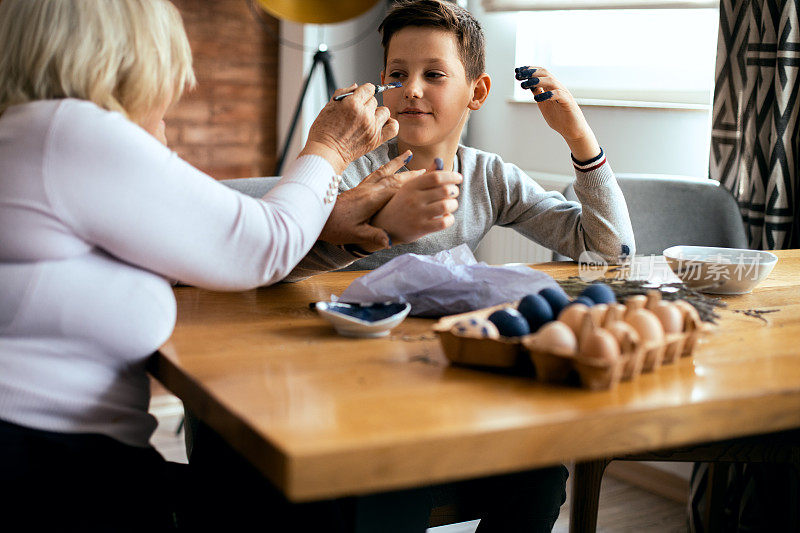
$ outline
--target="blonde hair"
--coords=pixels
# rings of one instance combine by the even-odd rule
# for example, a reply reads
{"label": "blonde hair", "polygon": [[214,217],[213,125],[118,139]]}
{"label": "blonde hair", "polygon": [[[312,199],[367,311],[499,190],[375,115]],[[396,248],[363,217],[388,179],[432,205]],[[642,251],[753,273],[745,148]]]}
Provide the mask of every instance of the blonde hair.
{"label": "blonde hair", "polygon": [[184,90],[195,85],[190,48],[181,17],[177,9],[168,0],[0,0],[0,114],[10,106],[38,100],[69,98],[88,100],[107,110],[119,111],[136,121],[158,106],[177,101]]}

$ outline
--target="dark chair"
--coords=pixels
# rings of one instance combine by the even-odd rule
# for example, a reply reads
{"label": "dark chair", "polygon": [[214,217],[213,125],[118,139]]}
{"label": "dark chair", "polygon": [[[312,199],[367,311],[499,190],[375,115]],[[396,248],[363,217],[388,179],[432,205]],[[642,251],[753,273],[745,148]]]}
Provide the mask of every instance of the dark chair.
{"label": "dark chair", "polygon": [[[747,248],[747,236],[738,206],[731,193],[712,180],[661,175],[645,175],[619,174],[617,178],[626,200],[635,236],[636,251],[637,255],[660,255],[664,249],[677,245],[718,246],[736,248]],[[707,444],[683,449],[600,459],[576,464],[573,479],[570,525],[570,532],[593,532],[596,527],[600,488],[605,467],[613,460],[688,461],[707,461],[712,470],[717,463],[743,459],[747,454],[729,452],[750,446],[761,452],[760,439],[749,439]],[[720,506],[715,502],[720,496],[719,480],[710,476],[708,489],[710,513]],[[564,193],[567,200],[578,200],[571,184]],[[787,444],[788,453],[781,449],[782,455],[790,456],[795,444]],[[750,454],[749,459],[755,461],[764,460],[759,454]],[[554,260],[566,260],[570,259],[554,253]],[[715,522],[711,517],[706,517],[707,522]]]}
{"label": "dark chair", "polygon": [[[747,248],[747,238],[738,205],[730,192],[722,187],[715,180],[659,175],[618,174],[617,179],[626,200],[634,232],[637,255],[660,255],[664,249],[677,245],[718,246],[736,248]],[[578,201],[571,183],[563,194],[569,200]],[[553,260],[562,261],[570,259],[554,252]]]}

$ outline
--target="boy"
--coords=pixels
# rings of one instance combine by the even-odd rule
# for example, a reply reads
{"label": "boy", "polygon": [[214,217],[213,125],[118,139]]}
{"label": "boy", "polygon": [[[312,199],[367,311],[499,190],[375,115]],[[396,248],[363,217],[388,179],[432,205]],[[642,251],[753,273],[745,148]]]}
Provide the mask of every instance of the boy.
{"label": "boy", "polygon": [[576,174],[575,191],[581,203],[567,202],[559,192],[546,192],[515,165],[503,162],[499,156],[458,144],[469,113],[480,109],[488,95],[492,83],[485,71],[484,35],[477,21],[462,7],[438,0],[407,0],[396,3],[380,25],[385,63],[381,76],[382,83],[401,82],[404,87],[383,92],[384,103],[401,126],[397,137],[351,164],[343,174],[342,191],[355,187],[369,174],[386,166],[392,173],[405,163],[404,170],[432,169],[439,158],[444,168],[464,175],[460,190],[454,185],[446,185],[452,198],[459,197],[459,208],[451,215],[442,207],[441,231],[427,235],[423,229],[407,224],[409,210],[425,210],[426,192],[411,178],[371,221],[389,234],[395,246],[372,253],[375,248],[318,243],[290,276],[295,279],[321,272],[339,269],[372,269],[403,253],[432,254],[467,242],[473,252],[492,225],[510,226],[525,236],[561,254],[577,259],[583,251],[593,251],[611,261],[634,253],[634,239],[625,201],[603,152],[571,94],[544,68],[524,68],[518,74],[525,88],[532,88],[539,108],[549,126],[563,136],[571,151]]}
{"label": "boy", "polygon": [[[611,261],[634,253],[634,238],[623,195],[595,137],[570,93],[543,68],[517,70],[524,87],[532,89],[547,124],[564,137],[571,151],[576,174],[575,191],[582,203],[567,202],[559,192],[546,192],[516,166],[503,162],[499,156],[458,144],[469,113],[480,109],[487,97],[492,83],[485,71],[484,35],[477,21],[462,7],[438,0],[406,0],[395,3],[380,26],[384,55],[383,83],[402,82],[402,88],[385,91],[382,99],[400,125],[399,136],[351,164],[343,174],[342,190],[354,188],[371,173],[439,168],[463,174],[460,191],[454,184],[441,184],[451,199],[449,205],[431,191],[429,181],[423,183],[412,175],[371,222],[386,231],[396,245],[384,250],[353,245],[339,247],[319,241],[290,277],[296,279],[324,271],[339,269],[373,269],[404,253],[432,254],[467,242],[473,251],[493,225],[507,226],[562,254],[576,259],[588,249]],[[565,497],[566,469],[560,467],[430,488],[431,506],[455,503],[483,517],[478,531],[550,531]],[[438,208],[440,231],[429,234],[432,211]],[[459,196],[458,210],[452,206]]]}

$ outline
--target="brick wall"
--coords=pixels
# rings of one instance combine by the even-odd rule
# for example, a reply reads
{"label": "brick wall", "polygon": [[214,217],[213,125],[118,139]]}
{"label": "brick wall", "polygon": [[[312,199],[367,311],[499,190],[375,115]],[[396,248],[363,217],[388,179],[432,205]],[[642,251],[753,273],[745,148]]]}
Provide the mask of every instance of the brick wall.
{"label": "brick wall", "polygon": [[[171,148],[190,163],[217,179],[269,175],[273,173],[276,157],[276,141],[278,65],[278,44],[251,15],[245,0],[172,0],[181,11],[192,48],[198,85],[195,91],[186,94],[166,115],[167,137]],[[277,35],[278,20],[264,15]]]}

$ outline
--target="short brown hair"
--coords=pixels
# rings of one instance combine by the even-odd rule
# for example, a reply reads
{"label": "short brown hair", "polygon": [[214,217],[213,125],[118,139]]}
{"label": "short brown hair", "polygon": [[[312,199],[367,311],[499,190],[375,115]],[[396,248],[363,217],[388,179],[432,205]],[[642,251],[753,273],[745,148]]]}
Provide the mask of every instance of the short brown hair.
{"label": "short brown hair", "polygon": [[393,35],[402,29],[410,26],[436,28],[451,33],[455,37],[460,58],[468,80],[476,80],[485,70],[485,38],[481,26],[469,11],[451,2],[442,0],[398,0],[390,9],[378,29],[382,36],[382,43],[384,50],[384,66],[386,63],[389,43]]}

